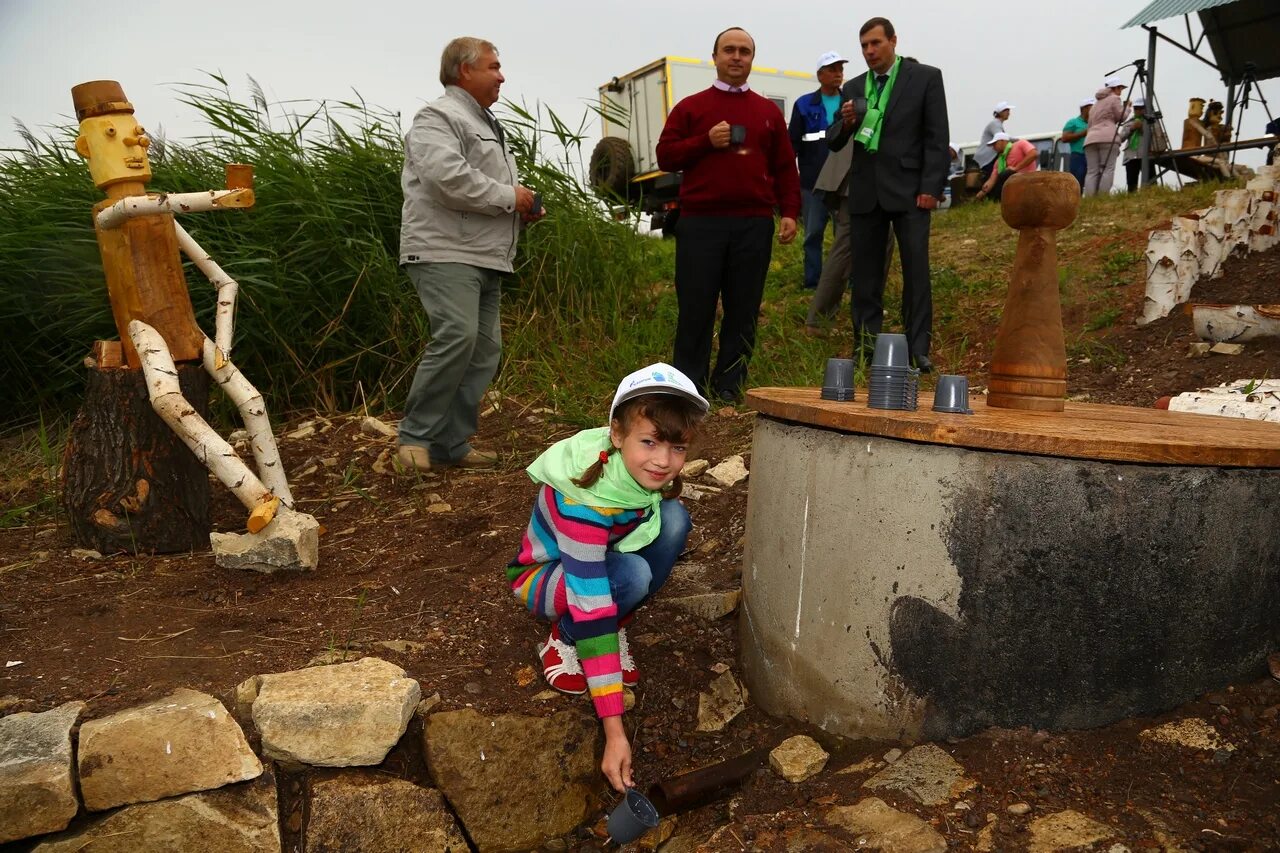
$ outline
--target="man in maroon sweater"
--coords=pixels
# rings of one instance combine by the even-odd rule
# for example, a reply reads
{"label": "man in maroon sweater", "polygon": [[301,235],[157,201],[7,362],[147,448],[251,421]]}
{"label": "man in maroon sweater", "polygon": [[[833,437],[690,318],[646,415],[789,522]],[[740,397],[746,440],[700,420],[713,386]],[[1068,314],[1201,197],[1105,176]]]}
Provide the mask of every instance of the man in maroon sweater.
{"label": "man in maroon sweater", "polygon": [[[681,214],[676,226],[676,287],[679,311],[672,364],[689,377],[697,387],[733,404],[741,401],[755,338],[759,309],[771,255],[775,207],[781,214],[777,240],[787,244],[795,238],[800,204],[799,176],[785,118],[776,105],[749,89],[748,81],[756,49],[752,37],[741,28],[731,28],[718,35],[712,51],[718,77],[711,88],[681,100],[671,111],[657,145],[658,167],[669,172],[683,171],[680,193]],[[717,300],[723,304],[717,360],[708,377]]]}

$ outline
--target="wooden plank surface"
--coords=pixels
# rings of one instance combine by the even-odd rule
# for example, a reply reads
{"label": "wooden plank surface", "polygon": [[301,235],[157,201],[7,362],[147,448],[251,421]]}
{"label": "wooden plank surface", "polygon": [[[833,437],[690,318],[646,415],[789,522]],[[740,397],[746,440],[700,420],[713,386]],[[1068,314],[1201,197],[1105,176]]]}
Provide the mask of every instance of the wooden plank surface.
{"label": "wooden plank surface", "polygon": [[915,412],[869,409],[866,405],[866,389],[859,388],[855,402],[822,401],[818,388],[771,388],[755,388],[747,393],[746,405],[765,415],[793,422],[854,433],[976,449],[1123,462],[1238,467],[1280,468],[1280,424],[1143,408],[1067,402],[1062,413],[989,408],[981,396],[971,398],[972,416],[931,411],[932,392],[921,391],[920,408]]}

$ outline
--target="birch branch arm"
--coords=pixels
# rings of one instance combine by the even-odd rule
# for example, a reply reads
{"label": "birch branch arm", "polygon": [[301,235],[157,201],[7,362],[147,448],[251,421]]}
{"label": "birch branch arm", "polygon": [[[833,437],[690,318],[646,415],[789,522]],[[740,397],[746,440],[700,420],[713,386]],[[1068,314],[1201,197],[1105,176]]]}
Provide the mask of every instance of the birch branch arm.
{"label": "birch branch arm", "polygon": [[233,363],[225,359],[218,363],[219,351],[212,341],[204,337],[203,362],[205,368],[231,400],[236,404],[249,435],[249,440],[259,474],[268,489],[291,508],[294,502],[262,396]]}
{"label": "birch branch arm", "polygon": [[[181,394],[176,366],[161,335],[150,325],[136,319],[131,321],[128,328],[131,339],[139,355],[152,407],[206,467],[251,511],[251,518],[264,514],[261,506],[274,504],[277,500],[258,478],[239,458],[232,447],[218,435]],[[275,509],[268,507],[273,515]]]}
{"label": "birch branch arm", "polygon": [[238,292],[238,283],[225,272],[179,223],[175,220],[174,224],[180,249],[206,277],[217,290],[217,302],[215,320],[215,342],[218,351],[215,355],[215,367],[220,368],[230,356],[233,342],[235,305]]}
{"label": "birch branch arm", "polygon": [[252,207],[254,200],[254,190],[241,188],[185,193],[175,193],[141,196],[131,196],[123,198],[98,213],[96,219],[99,227],[104,230],[110,230],[118,227],[128,220],[136,217],[165,213],[207,212],[215,210]]}

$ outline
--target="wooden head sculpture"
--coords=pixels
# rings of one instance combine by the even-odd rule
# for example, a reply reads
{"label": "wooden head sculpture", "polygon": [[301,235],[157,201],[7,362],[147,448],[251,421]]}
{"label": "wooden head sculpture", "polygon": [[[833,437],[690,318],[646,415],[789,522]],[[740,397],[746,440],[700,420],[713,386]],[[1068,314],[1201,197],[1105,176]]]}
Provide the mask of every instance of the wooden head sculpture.
{"label": "wooden head sculpture", "polygon": [[1080,202],[1079,184],[1071,174],[1062,172],[1035,172],[1016,175],[1009,179],[1002,192],[1001,207],[1005,222],[1020,232],[1009,287],[1009,292],[994,348],[986,403],[991,407],[1055,411],[1063,411],[1066,392],[1066,359],[1056,264],[1056,231],[1070,224],[1075,218]]}

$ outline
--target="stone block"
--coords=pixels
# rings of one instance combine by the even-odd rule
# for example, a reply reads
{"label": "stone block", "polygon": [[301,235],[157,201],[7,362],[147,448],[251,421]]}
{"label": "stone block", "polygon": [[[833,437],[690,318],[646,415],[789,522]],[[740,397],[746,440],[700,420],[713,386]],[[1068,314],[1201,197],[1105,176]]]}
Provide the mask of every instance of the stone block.
{"label": "stone block", "polygon": [[346,771],[311,782],[309,816],[305,834],[308,853],[346,853],[350,851],[381,851],[418,850],[445,853],[466,853],[469,849],[439,791],[405,781],[365,771]]}
{"label": "stone block", "polygon": [[699,693],[697,732],[715,732],[723,730],[733,719],[745,709],[745,699],[742,688],[730,670],[713,679],[710,685],[710,691]]}
{"label": "stone block", "polygon": [[217,699],[201,692],[181,688],[161,699],[82,724],[79,737],[78,764],[80,787],[86,810],[99,811],[125,804],[151,801],[186,793],[217,788],[258,777],[264,769],[247,742],[241,728]]}
{"label": "stone block", "polygon": [[83,702],[70,702],[43,713],[19,712],[0,719],[0,843],[64,829],[78,810],[72,773],[71,731],[85,706]]}
{"label": "stone block", "polygon": [[717,592],[701,593],[665,599],[667,603],[680,610],[702,620],[711,621],[722,618],[737,609],[741,596],[741,589]]}
{"label": "stone block", "polygon": [[405,731],[420,698],[420,686],[398,666],[370,656],[353,662],[260,676],[258,693],[252,704],[253,721],[261,736],[264,755],[277,760],[323,766],[379,765]]}
{"label": "stone block", "polygon": [[449,801],[467,833],[480,851],[522,851],[540,846],[545,841],[568,833],[584,820],[591,806],[593,792],[600,785],[596,758],[601,729],[594,718],[575,712],[560,712],[548,717],[530,717],[510,714],[488,717],[470,709],[431,714],[424,724],[424,749],[432,780]]}
{"label": "stone block", "polygon": [[268,773],[251,782],[149,803],[130,805],[98,817],[82,828],[45,839],[33,848],[32,853],[175,853],[189,851],[204,853],[279,853],[281,849],[278,825],[275,779]]}
{"label": "stone block", "polygon": [[965,776],[963,768],[947,752],[932,744],[924,744],[908,751],[903,757],[863,783],[863,787],[874,789],[885,788],[902,792],[923,804],[931,806],[938,805],[960,796],[974,787],[975,782]]}

